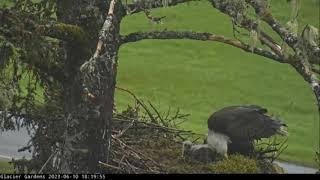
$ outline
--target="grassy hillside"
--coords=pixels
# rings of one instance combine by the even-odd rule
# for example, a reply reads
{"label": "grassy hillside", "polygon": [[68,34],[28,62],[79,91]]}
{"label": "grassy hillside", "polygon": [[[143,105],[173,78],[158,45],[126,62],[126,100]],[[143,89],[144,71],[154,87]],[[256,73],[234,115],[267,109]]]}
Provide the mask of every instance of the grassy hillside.
{"label": "grassy hillside", "polygon": [[[207,129],[206,122],[211,113],[225,106],[240,104],[255,104],[263,106],[269,109],[270,113],[282,119],[288,124],[289,137],[288,142],[289,148],[282,154],[281,159],[308,165],[314,165],[314,152],[319,143],[319,121],[314,96],[308,84],[288,65],[276,63],[266,59],[217,42],[202,42],[187,40],[172,40],[168,41],[156,40],[148,40],[129,44],[121,47],[119,61],[118,80],[117,85],[131,90],[144,99],[154,102],[163,112],[170,108],[180,108],[183,112],[191,114],[189,120],[180,127],[202,133],[206,133]],[[158,9],[151,11],[156,16],[167,15],[164,24],[157,25],[151,24],[143,14],[135,14],[124,19],[121,26],[122,34],[138,31],[164,30],[189,30],[219,34],[232,37],[231,19],[211,7],[207,1],[185,4],[170,8]],[[319,0],[302,0],[302,7],[299,17],[299,24],[300,32],[306,23],[319,27]],[[276,18],[285,23],[290,15],[290,8],[285,0],[272,0],[272,10]],[[127,94],[117,91],[116,96],[117,108],[124,108],[132,100]],[[10,0],[1,0],[1,2],[10,5]]]}
{"label": "grassy hillside", "polygon": [[[158,40],[148,40],[129,44],[122,47],[120,51],[118,77],[118,86],[132,90],[145,100],[152,100],[161,110],[165,111],[169,108],[180,108],[183,112],[192,114],[190,118],[181,128],[189,129],[205,134],[207,130],[206,123],[207,119],[211,113],[225,106],[239,104],[257,104],[268,108],[271,114],[279,117],[288,124],[289,137],[287,150],[282,154],[281,159],[314,166],[314,152],[319,142],[318,118],[315,100],[312,91],[306,82],[289,65],[279,64],[258,56],[250,54],[223,44],[214,42],[200,42],[188,40],[172,40],[168,41]],[[205,31],[232,37],[231,19],[211,7],[206,1],[180,5],[176,7],[152,10],[153,14],[158,16],[167,15],[164,24],[156,25],[150,23],[141,13],[125,18],[122,23],[121,30],[123,34],[138,31],[146,31],[166,29],[171,30],[182,30]],[[319,27],[319,0],[304,0],[299,18],[300,32],[306,23]],[[287,22],[290,14],[290,8],[285,0],[273,0],[271,6],[276,18],[283,22]],[[116,95],[117,105],[120,109],[126,105],[130,97],[124,93],[117,91]]]}

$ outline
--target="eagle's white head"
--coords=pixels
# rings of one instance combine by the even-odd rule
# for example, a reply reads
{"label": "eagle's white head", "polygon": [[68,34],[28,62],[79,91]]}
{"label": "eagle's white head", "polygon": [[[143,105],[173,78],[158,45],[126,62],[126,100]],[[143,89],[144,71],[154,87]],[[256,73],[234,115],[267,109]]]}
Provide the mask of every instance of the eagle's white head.
{"label": "eagle's white head", "polygon": [[214,131],[209,129],[208,132],[207,143],[210,148],[219,154],[225,157],[226,158],[228,157],[227,153],[228,149],[228,143],[230,143],[231,142],[229,137],[223,134],[215,132]]}

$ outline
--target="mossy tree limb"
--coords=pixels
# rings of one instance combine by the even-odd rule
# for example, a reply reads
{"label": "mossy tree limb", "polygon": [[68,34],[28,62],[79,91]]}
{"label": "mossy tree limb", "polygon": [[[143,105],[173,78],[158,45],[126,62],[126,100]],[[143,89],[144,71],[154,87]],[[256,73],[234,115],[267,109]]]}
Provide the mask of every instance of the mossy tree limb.
{"label": "mossy tree limb", "polygon": [[[127,6],[123,9],[124,13],[124,14],[129,15],[145,11],[147,9],[157,8],[161,8],[165,6],[162,0],[152,0],[144,1],[146,0],[142,0],[140,1],[136,1],[133,3],[125,5]],[[199,0],[170,0],[167,5],[168,6],[175,6],[184,3],[186,3],[194,1],[201,1]]]}
{"label": "mossy tree limb", "polygon": [[88,43],[88,36],[84,31],[83,29],[76,25],[67,24],[61,23],[55,23],[57,24],[39,25],[37,28],[37,32],[41,33],[42,35],[47,36],[64,41],[66,41],[72,43],[78,43],[81,45],[85,43]]}
{"label": "mossy tree limb", "polygon": [[[122,37],[122,44],[126,43],[135,42],[146,39],[187,39],[203,41],[214,41],[223,43],[228,44],[234,47],[239,48],[245,51],[246,52],[252,52],[249,45],[242,42],[238,40],[227,38],[221,35],[217,35],[210,33],[206,33],[182,31],[154,31],[152,32],[140,32],[132,33]],[[253,51],[255,54],[266,57],[273,60],[280,62],[284,62],[283,59],[274,53],[260,48],[254,48]]]}

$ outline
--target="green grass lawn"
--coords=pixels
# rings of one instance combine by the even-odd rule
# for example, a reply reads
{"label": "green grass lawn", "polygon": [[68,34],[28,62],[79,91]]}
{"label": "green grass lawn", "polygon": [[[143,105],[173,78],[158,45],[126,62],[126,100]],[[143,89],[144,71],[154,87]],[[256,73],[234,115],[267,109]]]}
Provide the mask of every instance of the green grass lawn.
{"label": "green grass lawn", "polygon": [[[187,40],[172,40],[168,41],[158,40],[147,40],[136,43],[132,43],[121,47],[119,59],[117,86],[129,89],[145,100],[150,100],[164,112],[169,108],[180,108],[183,112],[192,114],[189,119],[181,127],[201,133],[206,133],[207,129],[206,121],[210,114],[224,106],[240,104],[255,104],[267,107],[271,114],[279,117],[288,124],[289,137],[287,150],[282,154],[281,159],[307,165],[314,166],[314,152],[318,146],[319,141],[318,116],[314,97],[311,88],[290,65],[276,63],[266,59],[217,42],[202,42]],[[167,17],[163,25],[152,25],[141,13],[125,18],[121,26],[122,34],[138,31],[160,30],[166,28],[170,30],[191,30],[201,32],[205,31],[232,37],[231,19],[214,9],[206,2],[195,2],[193,3],[180,5],[176,7],[152,10],[152,13],[157,16],[166,15]],[[300,32],[307,22],[319,28],[319,0],[303,0],[302,5],[302,10],[299,17]],[[291,10],[285,0],[273,0],[272,5],[272,10],[280,21],[287,22]],[[121,109],[127,106],[130,96],[117,90],[116,95],[117,107]]]}
{"label": "green grass lawn", "polygon": [[13,166],[7,162],[0,162],[0,174],[10,174],[14,172]]}
{"label": "green grass lawn", "polygon": [[[201,133],[206,133],[207,129],[206,121],[210,114],[219,109],[228,105],[245,104],[256,104],[268,108],[271,114],[277,116],[287,123],[289,132],[288,147],[280,159],[307,165],[314,166],[314,153],[319,143],[319,124],[317,110],[314,97],[311,88],[293,68],[288,65],[273,62],[268,59],[244,52],[238,49],[216,42],[202,42],[187,40],[172,40],[168,41],[158,40],[147,40],[136,43],[127,44],[120,49],[117,85],[132,91],[145,100],[149,100],[163,111],[174,108],[180,108],[182,112],[191,114],[188,121],[182,124],[181,128],[192,130]],[[195,2],[174,7],[153,10],[152,14],[157,16],[166,15],[167,17],[162,25],[150,24],[143,14],[135,14],[124,19],[121,26],[122,34],[138,31],[162,30],[166,28],[170,30],[189,30],[219,34],[232,37],[231,19],[219,12],[206,2]],[[307,22],[319,28],[319,0],[303,0],[299,19],[300,32]],[[285,23],[290,15],[290,9],[285,0],[272,0],[272,10],[276,18]],[[116,95],[117,108],[124,108],[133,99],[124,93],[117,90]],[[7,165],[0,162],[0,173],[2,168]],[[269,33],[271,29],[266,29]]]}

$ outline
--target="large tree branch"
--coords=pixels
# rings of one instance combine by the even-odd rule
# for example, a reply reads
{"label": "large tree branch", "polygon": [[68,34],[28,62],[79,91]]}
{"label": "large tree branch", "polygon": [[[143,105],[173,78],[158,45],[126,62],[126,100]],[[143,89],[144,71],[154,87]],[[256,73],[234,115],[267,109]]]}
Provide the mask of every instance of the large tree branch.
{"label": "large tree branch", "polygon": [[253,52],[250,46],[240,41],[232,39],[227,38],[223,36],[209,33],[202,33],[192,32],[184,31],[186,32],[168,31],[156,31],[152,32],[140,32],[132,33],[128,35],[122,37],[121,41],[122,45],[124,43],[135,42],[146,39],[187,39],[205,41],[215,41],[224,43],[241,49],[247,52],[252,52],[256,54],[271,59],[275,60],[275,61],[283,63],[284,61],[282,58],[272,52],[259,48],[255,48],[254,47]]}
{"label": "large tree branch", "polygon": [[261,43],[266,45],[275,53],[279,56],[283,58],[285,58],[285,57],[281,48],[278,44],[273,38],[263,31],[260,30],[259,37],[259,41],[260,39]]}
{"label": "large tree branch", "polygon": [[317,102],[318,108],[319,113],[320,111],[320,86],[319,81],[316,76],[310,64],[306,61],[301,60],[302,57],[297,56],[295,57],[299,60],[297,61],[290,61],[290,63],[296,70],[310,85],[315,95]]}
{"label": "large tree branch", "polygon": [[[223,13],[229,16],[233,19],[233,23],[237,23],[240,27],[250,31],[254,30],[260,33],[258,35],[261,42],[261,43],[267,46],[275,53],[282,58],[284,58],[284,55],[281,49],[276,41],[270,36],[265,32],[261,30],[257,22],[251,19],[242,12],[237,12],[243,7],[234,7],[236,6],[235,2],[220,0],[209,0],[213,7],[217,9]],[[240,14],[241,18],[241,20],[238,19]]]}
{"label": "large tree branch", "polygon": [[272,29],[287,43],[290,47],[294,48],[295,44],[298,42],[298,38],[291,33],[283,26],[272,16],[271,11],[267,8],[263,2],[255,0],[244,0],[254,8],[256,13],[260,16],[261,19],[271,26]]}
{"label": "large tree branch", "polygon": [[37,28],[37,32],[41,34],[42,35],[46,36],[65,41],[72,43],[77,43],[81,44],[87,42],[88,42],[88,38],[83,29],[76,25],[67,24],[61,23],[54,23],[56,24],[40,25],[36,26]]}
{"label": "large tree branch", "polygon": [[[252,6],[255,10],[256,14],[258,14],[262,20],[266,22],[282,39],[285,42],[292,48],[295,50],[296,50],[299,39],[298,37],[297,37],[279,22],[272,16],[271,12],[261,0],[245,0],[246,2]],[[312,49],[313,54],[320,58],[320,48],[318,47],[309,46],[313,48]]]}
{"label": "large tree branch", "polygon": [[[126,8],[126,13],[127,15],[141,12],[145,10],[146,9],[153,8],[157,8],[164,7],[164,5],[163,0],[140,0],[136,2],[131,4],[128,4]],[[168,6],[175,6],[179,4],[185,3],[193,1],[201,1],[199,0],[172,0],[170,1],[168,0]]]}
{"label": "large tree branch", "polygon": [[[295,51],[295,56],[290,59],[296,59],[298,60],[291,63],[295,68],[304,78],[308,82],[309,82],[312,88],[317,99],[318,107],[320,112],[320,86],[318,80],[314,74],[311,66],[309,62],[310,57],[302,50],[299,42],[299,38],[294,35],[293,33],[288,30],[275,19],[263,1],[259,0],[244,0],[249,4],[255,9],[256,14],[258,14],[262,20],[269,24],[274,31]],[[317,58],[320,58],[320,49],[318,46],[312,47],[314,46],[308,46],[313,48],[310,50],[314,53]]]}
{"label": "large tree branch", "polygon": [[30,18],[23,19],[18,16],[23,16],[18,12],[11,9],[0,9],[0,20],[6,23],[10,22],[13,25],[10,30],[10,33],[15,35],[15,36],[19,35],[23,36],[30,35],[34,34],[42,36],[46,36],[65,41],[79,43],[87,42],[88,38],[83,29],[76,25],[67,24],[59,22],[58,24],[57,22],[46,24],[40,24],[34,20]]}

